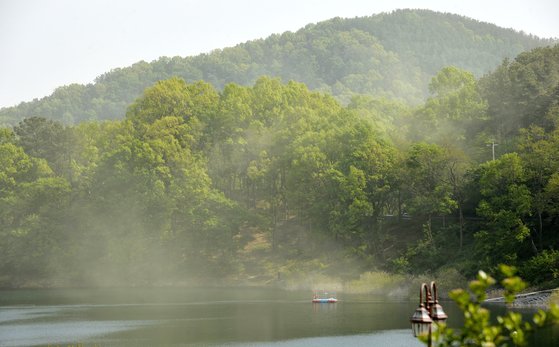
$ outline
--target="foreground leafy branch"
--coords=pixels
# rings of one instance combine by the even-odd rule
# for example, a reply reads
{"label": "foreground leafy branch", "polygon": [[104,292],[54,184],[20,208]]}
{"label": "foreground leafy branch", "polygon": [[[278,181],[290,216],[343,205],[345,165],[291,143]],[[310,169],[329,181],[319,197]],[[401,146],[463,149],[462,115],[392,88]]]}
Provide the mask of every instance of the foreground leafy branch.
{"label": "foreground leafy branch", "polygon": [[[527,346],[527,336],[538,328],[559,323],[559,306],[553,304],[548,311],[539,310],[532,318],[532,322],[524,321],[521,314],[517,312],[509,311],[504,316],[498,316],[496,324],[492,323],[490,319],[490,310],[481,306],[486,297],[486,292],[489,287],[496,283],[495,279],[489,276],[484,271],[479,271],[477,279],[469,283],[469,291],[462,289],[456,289],[450,292],[450,296],[458,305],[464,316],[464,326],[460,329],[454,329],[447,327],[445,323],[440,323],[432,334],[433,346],[481,346],[486,347],[509,346]],[[500,282],[505,290],[505,299],[507,303],[513,303],[515,295],[526,287],[525,283],[520,277],[515,276],[516,268],[501,264],[500,269],[505,278]],[[420,340],[427,343],[428,335],[421,335]]]}

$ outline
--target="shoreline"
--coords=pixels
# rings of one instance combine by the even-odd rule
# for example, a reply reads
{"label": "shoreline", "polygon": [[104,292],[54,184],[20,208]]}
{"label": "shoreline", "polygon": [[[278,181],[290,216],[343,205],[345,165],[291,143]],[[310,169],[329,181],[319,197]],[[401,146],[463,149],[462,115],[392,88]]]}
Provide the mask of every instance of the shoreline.
{"label": "shoreline", "polygon": [[[557,289],[552,289],[533,292],[521,294],[516,295],[513,303],[507,304],[513,307],[522,308],[544,308],[548,309],[550,305],[550,300],[554,293],[559,294],[559,288],[555,288]],[[483,302],[487,303],[491,303],[506,304],[504,297],[498,297],[496,298],[487,299]]]}

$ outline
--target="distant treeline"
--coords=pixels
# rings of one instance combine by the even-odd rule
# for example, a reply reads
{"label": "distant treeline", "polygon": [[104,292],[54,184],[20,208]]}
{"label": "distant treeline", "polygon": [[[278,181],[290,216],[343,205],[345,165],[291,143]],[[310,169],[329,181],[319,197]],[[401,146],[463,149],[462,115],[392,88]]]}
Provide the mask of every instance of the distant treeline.
{"label": "distant treeline", "polygon": [[[215,276],[222,278],[246,278],[256,275],[275,277],[278,262],[294,267],[321,254],[318,240],[332,240],[373,268],[395,272],[434,271],[439,267],[453,267],[468,275],[480,268],[490,269],[502,262],[519,266],[523,277],[535,283],[557,280],[559,266],[559,46],[534,49],[500,65],[496,71],[478,80],[469,72],[456,67],[443,67],[429,83],[430,97],[418,107],[385,98],[355,96],[346,107],[327,94],[312,92],[305,85],[261,76],[251,87],[228,84],[220,91],[207,82],[188,83],[177,77],[155,83],[130,105],[123,120],[65,125],[58,121],[36,117],[27,118],[11,128],[0,128],[0,284],[4,286],[46,285],[165,284]],[[318,264],[314,270],[328,272],[328,266]],[[280,253],[282,260],[268,261]]]}
{"label": "distant treeline", "polygon": [[84,121],[122,119],[127,106],[142,94],[144,89],[161,80],[177,76],[188,82],[203,80],[220,90],[228,83],[250,86],[261,76],[265,75],[305,83],[310,89],[329,93],[346,105],[355,93],[401,100],[416,105],[423,103],[428,95],[427,85],[432,77],[444,66],[455,66],[471,72],[477,77],[490,72],[506,58],[512,59],[524,51],[551,44],[551,40],[542,39],[456,15],[439,13],[426,10],[400,10],[368,17],[348,19],[337,18],[308,26],[295,32],[289,32],[192,57],[164,57],[150,63],[139,62],[129,67],[114,70],[98,77],[93,84],[84,85],[74,84],[58,88],[51,96],[0,110],[0,125],[14,125],[25,118],[42,117],[68,124],[74,124]]}

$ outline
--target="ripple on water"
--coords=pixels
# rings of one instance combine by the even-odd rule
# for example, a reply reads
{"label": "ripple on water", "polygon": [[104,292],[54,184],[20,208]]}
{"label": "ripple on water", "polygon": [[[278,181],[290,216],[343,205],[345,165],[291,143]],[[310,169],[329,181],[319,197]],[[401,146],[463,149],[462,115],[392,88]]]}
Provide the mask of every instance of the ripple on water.
{"label": "ripple on water", "polygon": [[91,338],[105,335],[117,332],[133,329],[152,324],[150,321],[82,321],[78,322],[40,323],[0,325],[0,346],[5,347],[33,346],[40,345],[49,345],[67,343],[74,343],[77,341],[85,341]]}
{"label": "ripple on water", "polygon": [[400,330],[390,330],[367,334],[305,338],[282,341],[270,342],[254,342],[242,343],[220,344],[215,346],[230,347],[320,347],[333,347],[344,346],[361,347],[380,346],[403,347],[425,346],[412,335],[410,329],[402,329]]}
{"label": "ripple on water", "polygon": [[60,308],[50,307],[15,307],[13,308],[4,308],[0,309],[0,325],[9,322],[14,322],[37,319],[53,316],[62,310]]}

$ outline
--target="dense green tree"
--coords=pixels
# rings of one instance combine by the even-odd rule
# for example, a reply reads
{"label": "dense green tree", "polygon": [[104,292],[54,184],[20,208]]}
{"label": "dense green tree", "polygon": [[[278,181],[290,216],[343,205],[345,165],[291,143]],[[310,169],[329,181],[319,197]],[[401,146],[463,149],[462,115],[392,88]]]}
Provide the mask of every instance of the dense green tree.
{"label": "dense green tree", "polygon": [[433,237],[432,232],[432,216],[449,214],[456,206],[456,202],[452,196],[452,188],[448,183],[447,175],[448,173],[449,159],[443,148],[433,144],[420,143],[412,146],[405,161],[406,175],[407,186],[410,192],[410,197],[406,206],[412,214],[426,217],[426,235],[428,240],[432,241]]}
{"label": "dense green tree", "polygon": [[73,180],[73,162],[78,155],[79,148],[78,143],[78,139],[71,128],[63,126],[60,122],[45,119],[45,118],[32,117],[24,120],[16,126],[14,128],[18,144],[31,156],[45,159],[56,173],[71,181]]}
{"label": "dense green tree", "polygon": [[512,61],[507,60],[493,73],[486,76],[480,80],[481,93],[488,103],[488,112],[490,116],[490,130],[502,142],[512,135],[516,135],[519,129],[533,125],[541,127],[549,131],[555,127],[556,123],[554,108],[557,104],[559,81],[559,45],[541,48],[521,54]]}
{"label": "dense green tree", "polygon": [[358,113],[360,117],[370,122],[374,129],[382,133],[387,134],[391,142],[401,148],[408,147],[411,136],[415,131],[412,118],[413,108],[406,104],[392,99],[380,98],[375,98],[363,95],[352,97],[350,104],[347,105],[348,109],[352,110]]}
{"label": "dense green tree", "polygon": [[534,126],[529,128],[521,130],[518,149],[526,170],[527,184],[530,190],[532,197],[532,207],[533,215],[537,217],[537,221],[534,227],[538,242],[538,249],[543,250],[543,239],[544,221],[545,215],[552,215],[549,209],[552,205],[550,199],[550,195],[545,192],[551,178],[559,169],[559,154],[557,151],[559,144],[558,130],[552,133],[545,133],[544,129]]}
{"label": "dense green tree", "polygon": [[422,128],[414,133],[420,138],[425,138],[433,142],[452,142],[464,148],[470,146],[471,142],[466,145],[466,139],[471,139],[477,134],[486,117],[486,104],[477,91],[477,84],[473,74],[455,67],[445,67],[432,79],[429,85],[431,97],[427,99],[425,105],[416,112],[415,117]]}
{"label": "dense green tree", "polygon": [[52,172],[45,160],[29,157],[22,148],[10,143],[0,145],[0,246],[3,256],[0,265],[4,278],[1,279],[12,285],[22,284],[32,281],[40,281],[49,276],[53,270],[58,269],[61,264],[56,262],[64,248],[64,235],[59,226],[63,223],[68,200],[69,184],[63,179],[54,177]]}
{"label": "dense green tree", "polygon": [[11,129],[7,128],[0,128],[0,144],[11,143],[15,143],[15,135],[13,131]]}
{"label": "dense green tree", "polygon": [[525,240],[529,240],[530,232],[526,219],[530,216],[533,202],[529,189],[526,183],[526,170],[520,157],[515,152],[503,156],[497,160],[482,164],[479,168],[479,177],[477,181],[482,198],[476,212],[487,220],[482,229],[475,235],[479,244],[478,249],[489,265],[504,262],[511,264],[517,262]]}

